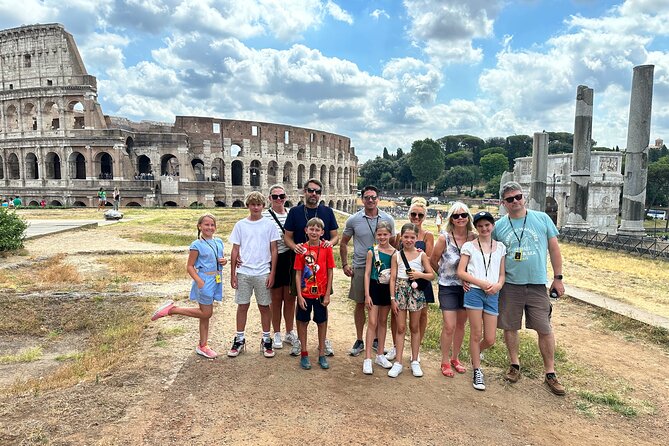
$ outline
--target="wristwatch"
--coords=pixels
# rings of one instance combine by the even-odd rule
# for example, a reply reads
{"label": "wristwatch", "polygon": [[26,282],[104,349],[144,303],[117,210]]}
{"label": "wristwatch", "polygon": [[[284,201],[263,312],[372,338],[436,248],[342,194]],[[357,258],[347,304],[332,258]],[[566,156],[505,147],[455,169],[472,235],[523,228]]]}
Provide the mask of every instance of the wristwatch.
{"label": "wristwatch", "polygon": [[559,275],[554,275],[554,279],[557,280],[563,280],[563,275],[561,274],[557,274]]}

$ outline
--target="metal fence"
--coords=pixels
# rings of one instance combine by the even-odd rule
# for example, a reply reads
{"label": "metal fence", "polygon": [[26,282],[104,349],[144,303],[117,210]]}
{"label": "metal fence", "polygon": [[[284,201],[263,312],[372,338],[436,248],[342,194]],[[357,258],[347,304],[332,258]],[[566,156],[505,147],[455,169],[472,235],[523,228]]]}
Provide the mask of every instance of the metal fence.
{"label": "metal fence", "polygon": [[572,242],[591,247],[607,250],[623,251],[642,256],[647,256],[664,260],[669,260],[669,242],[651,237],[638,237],[616,234],[604,234],[596,232],[569,228],[562,228],[558,238],[561,241]]}

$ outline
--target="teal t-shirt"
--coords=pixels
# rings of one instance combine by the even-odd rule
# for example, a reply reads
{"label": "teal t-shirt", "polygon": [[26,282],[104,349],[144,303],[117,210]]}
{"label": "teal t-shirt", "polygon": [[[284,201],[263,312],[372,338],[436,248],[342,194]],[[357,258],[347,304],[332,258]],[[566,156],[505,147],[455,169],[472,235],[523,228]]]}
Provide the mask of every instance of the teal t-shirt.
{"label": "teal t-shirt", "polygon": [[524,230],[523,227],[524,217],[510,220],[508,215],[496,222],[493,234],[494,239],[503,243],[507,250],[505,262],[505,282],[517,285],[538,284],[545,285],[547,281],[547,258],[548,240],[560,234],[555,225],[546,213],[528,210]]}

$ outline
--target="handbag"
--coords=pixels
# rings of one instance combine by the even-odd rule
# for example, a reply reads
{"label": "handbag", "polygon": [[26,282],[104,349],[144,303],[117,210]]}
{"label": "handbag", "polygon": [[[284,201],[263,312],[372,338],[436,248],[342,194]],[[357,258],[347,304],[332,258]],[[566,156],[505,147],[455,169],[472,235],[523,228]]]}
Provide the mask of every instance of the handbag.
{"label": "handbag", "polygon": [[[427,287],[431,285],[431,283],[429,280],[420,278],[413,281],[417,284],[417,289],[421,291],[425,290]],[[407,273],[408,273],[412,271],[407,260],[403,250],[400,250],[400,254],[403,262],[405,266]]]}
{"label": "handbag", "polygon": [[390,268],[382,269],[381,268],[383,265],[380,259],[378,248],[375,243],[373,247],[374,263],[378,273],[378,282],[381,284],[390,284],[390,276],[391,270]]}

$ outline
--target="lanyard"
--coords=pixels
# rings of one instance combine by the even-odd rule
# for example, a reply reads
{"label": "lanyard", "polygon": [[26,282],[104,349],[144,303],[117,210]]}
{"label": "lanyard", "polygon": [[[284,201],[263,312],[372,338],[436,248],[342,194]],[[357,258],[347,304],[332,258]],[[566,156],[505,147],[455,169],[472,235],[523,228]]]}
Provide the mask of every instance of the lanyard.
{"label": "lanyard", "polygon": [[218,262],[218,257],[219,259],[218,252],[218,246],[216,242],[214,240],[214,245],[217,247],[212,246],[206,239],[202,239],[212,250],[214,252],[215,256],[216,269],[218,272],[221,268],[221,267]]}
{"label": "lanyard", "polygon": [[524,233],[527,218],[528,212],[526,211],[525,217],[524,217],[522,229],[520,238],[517,234],[516,230],[513,225],[511,218],[507,215],[509,219],[509,222],[511,226],[513,232],[519,244],[519,248],[521,247],[521,243]]}
{"label": "lanyard", "polygon": [[491,238],[490,245],[490,251],[488,261],[486,265],[486,262],[485,255],[482,248],[480,241],[481,240],[477,238],[477,242],[483,258],[484,267],[485,271],[486,279],[488,276],[488,271],[491,265],[492,249],[493,245],[493,241]]}
{"label": "lanyard", "polygon": [[363,216],[369,228],[372,235],[372,239],[374,240],[375,239],[376,227],[378,227],[379,217],[381,216],[377,215],[376,220],[375,227],[373,231],[372,228],[369,222],[370,219],[365,216]]}
{"label": "lanyard", "polygon": [[[308,224],[309,219],[310,219],[307,212],[307,207],[305,204],[303,208],[305,219],[305,227],[307,222]],[[315,215],[312,217],[314,218],[318,217],[318,204],[317,207],[315,209]]]}
{"label": "lanyard", "polygon": [[[453,231],[451,232],[451,236],[456,247],[458,251],[458,253],[461,253],[461,248],[458,244]],[[467,232],[466,236],[466,240],[468,238],[468,234],[470,233]]]}

